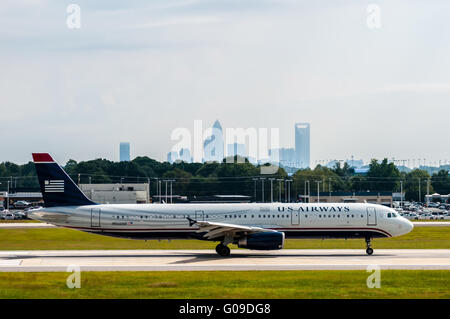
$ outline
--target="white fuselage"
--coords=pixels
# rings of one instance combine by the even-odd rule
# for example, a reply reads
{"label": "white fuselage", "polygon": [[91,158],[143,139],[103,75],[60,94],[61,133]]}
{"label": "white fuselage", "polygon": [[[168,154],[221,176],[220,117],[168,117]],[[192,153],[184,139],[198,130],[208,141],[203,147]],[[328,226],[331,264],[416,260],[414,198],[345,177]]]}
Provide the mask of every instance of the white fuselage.
{"label": "white fuselage", "polygon": [[113,204],[41,208],[28,213],[31,218],[62,226],[105,235],[139,239],[186,238],[193,238],[202,239],[195,225],[190,226],[188,218],[198,221],[206,221],[266,228],[284,232],[286,237],[309,238],[363,238],[400,236],[409,232],[413,229],[412,223],[395,213],[393,209],[379,205],[352,203],[319,203],[315,204],[293,203],[260,203],[218,204]]}

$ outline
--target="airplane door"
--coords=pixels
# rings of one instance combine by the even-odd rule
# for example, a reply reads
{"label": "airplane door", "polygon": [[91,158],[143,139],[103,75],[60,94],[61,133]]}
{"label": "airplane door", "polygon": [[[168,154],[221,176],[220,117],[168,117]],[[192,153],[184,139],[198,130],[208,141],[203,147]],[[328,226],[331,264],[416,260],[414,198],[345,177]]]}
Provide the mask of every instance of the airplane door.
{"label": "airplane door", "polygon": [[198,221],[204,221],[204,211],[200,210],[196,211],[195,212],[195,220]]}
{"label": "airplane door", "polygon": [[100,227],[100,216],[101,210],[99,209],[91,209],[91,227]]}
{"label": "airplane door", "polygon": [[367,225],[369,226],[373,226],[377,225],[377,222],[376,211],[374,207],[368,207],[367,209],[366,207],[367,215]]}
{"label": "airplane door", "polygon": [[300,221],[300,216],[299,211],[291,211],[291,221],[292,225],[299,225]]}

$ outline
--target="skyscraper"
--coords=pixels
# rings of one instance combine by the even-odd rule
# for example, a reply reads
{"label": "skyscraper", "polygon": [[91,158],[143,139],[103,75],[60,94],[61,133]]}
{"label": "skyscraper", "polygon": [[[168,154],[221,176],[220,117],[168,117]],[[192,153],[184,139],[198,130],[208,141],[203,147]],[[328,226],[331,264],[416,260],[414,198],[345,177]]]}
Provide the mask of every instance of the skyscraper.
{"label": "skyscraper", "polygon": [[120,161],[130,161],[130,143],[126,142],[121,142],[120,145]]}
{"label": "skyscraper", "polygon": [[203,158],[204,162],[210,162],[215,161],[221,163],[224,157],[224,141],[222,128],[220,123],[217,119],[212,126],[212,135],[205,139],[204,144],[204,156]]}
{"label": "skyscraper", "polygon": [[295,155],[296,159],[294,165],[298,168],[305,168],[310,167],[310,123],[295,123]]}
{"label": "skyscraper", "polygon": [[191,155],[190,154],[190,150],[187,148],[182,148],[179,152],[179,159],[182,161],[186,163],[191,163],[192,161]]}

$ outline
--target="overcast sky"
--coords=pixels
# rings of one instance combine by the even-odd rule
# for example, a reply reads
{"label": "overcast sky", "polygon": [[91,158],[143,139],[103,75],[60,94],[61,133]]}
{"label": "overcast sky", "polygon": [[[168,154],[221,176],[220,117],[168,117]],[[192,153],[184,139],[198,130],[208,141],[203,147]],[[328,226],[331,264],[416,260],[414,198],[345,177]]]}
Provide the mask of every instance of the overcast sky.
{"label": "overcast sky", "polygon": [[[2,141],[0,160],[24,163],[31,160],[30,152],[49,152],[63,164],[70,158],[81,161],[100,157],[118,161],[120,141],[130,141],[132,157],[144,155],[163,161],[174,142],[170,138],[172,130],[178,127],[193,129],[194,120],[202,120],[206,127],[219,118],[223,127],[279,127],[282,146],[294,146],[294,122],[311,122],[311,164],[324,159],[371,158],[421,159],[450,161],[450,1],[395,0],[369,1],[221,0],[93,1],[1,0],[0,5],[0,130]],[[67,28],[67,6],[75,2],[81,9],[81,29]],[[381,28],[375,29],[367,27],[369,3],[376,3],[381,10]]]}

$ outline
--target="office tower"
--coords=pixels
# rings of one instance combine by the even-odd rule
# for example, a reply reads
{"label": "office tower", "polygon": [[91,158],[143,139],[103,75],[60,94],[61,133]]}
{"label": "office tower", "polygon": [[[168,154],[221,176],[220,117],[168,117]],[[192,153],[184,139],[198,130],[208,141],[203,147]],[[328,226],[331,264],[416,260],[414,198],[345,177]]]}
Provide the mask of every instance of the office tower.
{"label": "office tower", "polygon": [[167,157],[167,161],[172,164],[172,163],[176,162],[179,158],[178,152],[174,151],[170,151],[169,153],[168,151]]}
{"label": "office tower", "polygon": [[218,162],[222,162],[224,155],[224,141],[222,128],[220,123],[217,119],[212,127],[212,135],[205,139],[204,144],[204,153],[203,162],[210,162],[214,161]]}
{"label": "office tower", "polygon": [[179,152],[179,159],[184,162],[186,163],[190,163],[192,162],[191,153],[190,155],[190,150],[187,148],[182,148]]}
{"label": "office tower", "polygon": [[310,123],[295,123],[295,154],[296,158],[294,166],[298,168],[305,168],[310,167]]}
{"label": "office tower", "polygon": [[238,156],[242,157],[246,157],[246,148],[245,144],[235,143],[231,144],[228,144],[227,147],[227,156],[231,156],[233,157],[237,155]]}
{"label": "office tower", "polygon": [[120,145],[120,161],[130,161],[130,143],[126,142],[121,142]]}

